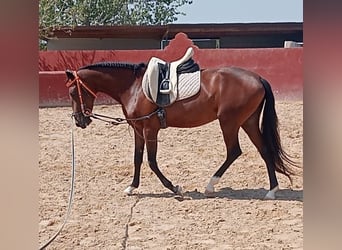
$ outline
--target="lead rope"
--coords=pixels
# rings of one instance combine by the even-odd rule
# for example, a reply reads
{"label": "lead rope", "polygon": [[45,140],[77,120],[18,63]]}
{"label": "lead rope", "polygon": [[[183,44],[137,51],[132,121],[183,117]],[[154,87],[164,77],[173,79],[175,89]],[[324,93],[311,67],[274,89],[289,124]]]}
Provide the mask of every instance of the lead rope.
{"label": "lead rope", "polygon": [[59,234],[62,230],[66,223],[70,215],[71,211],[73,196],[74,191],[75,171],[75,159],[74,140],[74,131],[73,127],[74,121],[74,117],[72,114],[71,131],[71,142],[72,164],[71,183],[69,198],[69,202],[67,212],[64,221],[59,229],[44,245],[39,248],[39,250],[42,250],[46,248]]}
{"label": "lead rope", "polygon": [[[149,119],[154,115],[159,113],[163,108],[159,107],[159,108],[152,112],[146,115],[135,118],[117,118],[111,117],[104,115],[93,113],[88,114],[90,115],[85,115],[96,119],[101,120],[105,122],[109,123],[113,125],[116,125],[128,123],[128,121],[132,121],[133,122]],[[103,119],[104,118],[106,119]],[[113,121],[110,121],[111,120]]]}

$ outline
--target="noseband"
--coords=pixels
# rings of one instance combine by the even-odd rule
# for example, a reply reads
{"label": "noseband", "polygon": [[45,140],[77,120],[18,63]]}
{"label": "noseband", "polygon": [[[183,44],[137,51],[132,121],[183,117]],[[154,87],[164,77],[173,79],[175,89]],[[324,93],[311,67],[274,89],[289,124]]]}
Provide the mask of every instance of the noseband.
{"label": "noseband", "polygon": [[66,84],[66,87],[70,88],[73,84],[76,84],[79,98],[80,102],[81,110],[82,114],[87,117],[87,116],[91,116],[91,112],[89,109],[87,110],[83,101],[81,89],[81,86],[85,88],[88,92],[96,98],[98,96],[81,80],[76,71],[73,71],[73,75],[76,77],[72,81],[68,80]]}

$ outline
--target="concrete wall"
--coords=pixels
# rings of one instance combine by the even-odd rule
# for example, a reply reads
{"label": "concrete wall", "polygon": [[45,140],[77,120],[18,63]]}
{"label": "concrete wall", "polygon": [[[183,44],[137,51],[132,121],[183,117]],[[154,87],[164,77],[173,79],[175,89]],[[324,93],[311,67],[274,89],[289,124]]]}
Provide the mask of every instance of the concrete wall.
{"label": "concrete wall", "polygon": [[[65,86],[66,77],[64,73],[65,69],[75,70],[82,66],[101,61],[119,61],[135,63],[148,62],[151,57],[155,56],[167,61],[172,61],[181,58],[190,45],[194,48],[194,60],[199,64],[201,68],[206,68],[230,66],[237,66],[251,70],[259,74],[270,82],[276,95],[281,96],[288,96],[296,98],[302,98],[303,82],[302,62],[303,54],[303,48],[269,48],[247,49],[200,49],[191,42],[184,33],[179,33],[169,44],[164,50],[93,50],[71,51],[48,51],[40,52],[39,57],[39,100],[40,106],[59,106],[70,105],[67,88]],[[97,99],[97,104],[108,103],[113,103],[113,100],[101,94]]]}

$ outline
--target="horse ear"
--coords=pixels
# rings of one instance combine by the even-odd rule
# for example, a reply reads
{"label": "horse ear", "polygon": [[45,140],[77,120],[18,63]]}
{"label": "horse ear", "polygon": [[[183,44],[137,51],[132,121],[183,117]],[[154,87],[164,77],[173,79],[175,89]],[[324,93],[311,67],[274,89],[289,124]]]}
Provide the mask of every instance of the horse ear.
{"label": "horse ear", "polygon": [[68,79],[73,80],[75,77],[73,73],[74,72],[70,70],[66,70],[65,72],[67,76]]}

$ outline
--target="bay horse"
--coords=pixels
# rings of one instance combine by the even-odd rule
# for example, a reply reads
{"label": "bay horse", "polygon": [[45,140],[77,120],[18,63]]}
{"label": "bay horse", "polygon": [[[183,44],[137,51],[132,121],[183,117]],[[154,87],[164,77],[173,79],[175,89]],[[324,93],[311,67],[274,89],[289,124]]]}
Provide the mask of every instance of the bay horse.
{"label": "bay horse", "polygon": [[[259,152],[266,165],[269,179],[270,189],[264,199],[274,199],[279,187],[276,172],[286,175],[292,183],[291,175],[295,174],[292,167],[296,165],[282,147],[278,129],[278,120],[275,108],[275,100],[270,84],[256,73],[238,67],[223,67],[225,68],[202,69],[200,73],[201,80],[199,92],[194,96],[176,102],[169,106],[165,107],[166,117],[166,123],[168,127],[190,128],[203,125],[218,119],[226,148],[226,159],[210,179],[204,194],[211,197],[215,191],[214,187],[229,167],[242,153],[239,143],[238,134],[240,127],[245,131]],[[84,129],[92,122],[94,101],[97,93],[100,92],[108,95],[121,104],[125,120],[134,130],[135,147],[134,152],[134,175],[131,185],[126,188],[124,192],[129,195],[139,186],[141,165],[142,165],[144,148],[146,144],[148,163],[151,169],[158,177],[164,186],[176,194],[182,195],[182,190],[180,186],[174,186],[170,180],[166,178],[160,170],[156,161],[158,132],[161,128],[161,123],[156,113],[157,105],[146,98],[142,88],[142,79],[147,67],[145,63],[136,64],[120,62],[100,62],[80,68],[76,71],[66,70],[68,88],[72,103],[72,108],[76,126]],[[258,124],[262,113],[261,124]]]}

